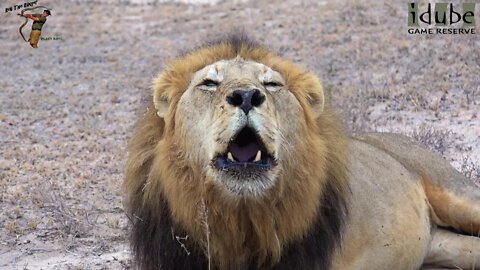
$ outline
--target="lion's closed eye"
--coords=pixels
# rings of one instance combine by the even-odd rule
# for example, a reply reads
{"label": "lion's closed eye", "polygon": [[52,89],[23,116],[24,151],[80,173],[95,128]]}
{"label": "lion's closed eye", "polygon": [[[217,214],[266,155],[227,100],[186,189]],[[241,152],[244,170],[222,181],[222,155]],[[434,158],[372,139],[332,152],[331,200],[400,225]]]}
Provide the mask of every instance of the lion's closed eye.
{"label": "lion's closed eye", "polygon": [[282,88],[284,86],[281,82],[275,81],[264,81],[263,84],[264,88],[271,92],[275,92]]}
{"label": "lion's closed eye", "polygon": [[263,85],[266,87],[282,87],[283,85],[282,83],[274,81],[269,81],[267,82],[263,82]]}
{"label": "lion's closed eye", "polygon": [[209,79],[208,78],[203,80],[198,84],[198,86],[215,87],[219,85],[219,82],[211,79]]}

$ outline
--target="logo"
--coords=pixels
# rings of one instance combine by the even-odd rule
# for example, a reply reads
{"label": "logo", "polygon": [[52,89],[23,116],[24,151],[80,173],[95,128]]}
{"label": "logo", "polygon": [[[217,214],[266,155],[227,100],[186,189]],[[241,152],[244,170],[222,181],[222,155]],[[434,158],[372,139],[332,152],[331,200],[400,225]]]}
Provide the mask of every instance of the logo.
{"label": "logo", "polygon": [[[42,28],[46,23],[48,17],[52,15],[52,8],[46,6],[38,5],[38,0],[33,1],[15,5],[5,8],[5,13],[16,11],[21,13],[17,13],[18,16],[25,18],[24,22],[20,26],[18,30],[20,36],[24,41],[29,43],[32,48],[38,48],[38,44],[39,40],[62,40],[62,37],[44,37],[42,34]],[[31,30],[27,40],[24,34],[24,30],[25,26],[30,22],[28,21],[32,21]]]}
{"label": "logo", "polygon": [[461,4],[461,7],[452,5],[454,3],[435,3],[434,6],[430,3],[423,7],[416,2],[412,3],[408,3],[408,34],[476,34],[475,23],[475,7],[476,3],[465,3]]}

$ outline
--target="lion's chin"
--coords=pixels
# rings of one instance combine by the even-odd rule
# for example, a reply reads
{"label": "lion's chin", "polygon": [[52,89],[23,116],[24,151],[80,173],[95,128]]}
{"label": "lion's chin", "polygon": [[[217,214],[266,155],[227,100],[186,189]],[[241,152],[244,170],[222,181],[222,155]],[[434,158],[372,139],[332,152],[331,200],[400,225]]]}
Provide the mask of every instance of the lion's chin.
{"label": "lion's chin", "polygon": [[237,162],[221,158],[217,158],[212,168],[213,173],[216,184],[220,185],[227,193],[236,197],[240,197],[261,198],[275,185],[276,181],[277,162],[270,157],[257,161],[249,162]]}
{"label": "lion's chin", "polygon": [[276,182],[273,172],[260,171],[256,170],[250,170],[246,171],[239,171],[237,175],[231,171],[227,172],[220,172],[218,171],[214,173],[215,184],[217,185],[229,195],[236,197],[249,198],[259,198],[263,197],[275,186]]}

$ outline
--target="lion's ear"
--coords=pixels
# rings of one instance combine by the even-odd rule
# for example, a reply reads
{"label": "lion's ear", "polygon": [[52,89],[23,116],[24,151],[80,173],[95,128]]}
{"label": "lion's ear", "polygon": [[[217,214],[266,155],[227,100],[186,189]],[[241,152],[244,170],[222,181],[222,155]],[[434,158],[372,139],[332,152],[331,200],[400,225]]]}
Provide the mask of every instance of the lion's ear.
{"label": "lion's ear", "polygon": [[162,95],[158,95],[160,96],[154,94],[154,105],[157,111],[157,115],[162,118],[166,118],[169,106],[169,102],[168,97]]}
{"label": "lion's ear", "polygon": [[310,105],[316,117],[321,116],[319,115],[323,112],[324,106],[324,96],[323,91],[315,91],[317,92],[312,92],[308,94],[307,98]]}
{"label": "lion's ear", "polygon": [[314,82],[312,86],[307,90],[307,100],[313,111],[316,117],[320,116],[324,109],[324,105],[325,101],[324,93],[322,85],[318,79],[314,77]]}
{"label": "lion's ear", "polygon": [[170,102],[170,98],[167,93],[167,89],[169,88],[169,84],[167,79],[165,78],[166,74],[167,73],[163,73],[153,80],[153,99],[154,105],[157,111],[157,115],[160,117],[165,119],[167,115]]}

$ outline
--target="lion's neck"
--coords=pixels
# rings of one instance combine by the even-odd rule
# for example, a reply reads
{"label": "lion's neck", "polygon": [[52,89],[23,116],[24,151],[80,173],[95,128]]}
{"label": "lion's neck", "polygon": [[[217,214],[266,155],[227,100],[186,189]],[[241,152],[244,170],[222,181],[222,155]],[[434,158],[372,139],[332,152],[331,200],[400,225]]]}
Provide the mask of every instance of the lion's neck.
{"label": "lion's neck", "polygon": [[[201,225],[203,232],[202,241],[207,253],[219,268],[224,269],[233,269],[253,263],[252,259],[256,259],[254,263],[265,263],[268,258],[278,259],[281,254],[281,240],[279,234],[279,229],[276,223],[275,209],[270,206],[257,204],[258,209],[253,209],[255,205],[245,202],[240,202],[236,207],[225,207],[219,202],[210,202],[205,202],[205,206],[199,214],[204,221]],[[266,210],[270,208],[270,213]]]}
{"label": "lion's neck", "polygon": [[[274,194],[261,199],[245,199],[233,200],[227,199],[215,185],[202,185],[203,182],[212,183],[205,178],[194,177],[202,174],[193,167],[176,169],[184,174],[180,177],[176,177],[176,181],[163,186],[163,192],[171,209],[173,219],[204,251],[207,257],[222,269],[235,269],[252,263],[267,264],[276,263],[282,255],[283,247],[287,246],[294,239],[300,239],[305,236],[315,220],[323,186],[316,182],[323,176],[317,175],[317,179],[312,179],[310,184],[306,179],[312,176],[290,174],[280,181],[283,182],[297,183],[296,185],[279,185],[269,193]],[[300,185],[292,179],[302,179],[304,184]]]}

